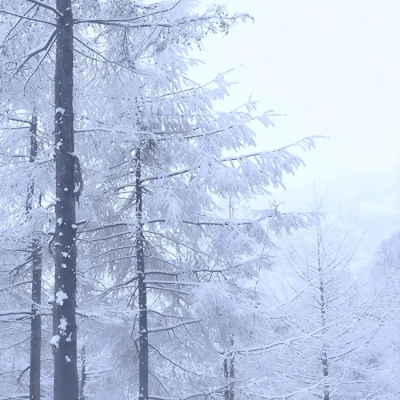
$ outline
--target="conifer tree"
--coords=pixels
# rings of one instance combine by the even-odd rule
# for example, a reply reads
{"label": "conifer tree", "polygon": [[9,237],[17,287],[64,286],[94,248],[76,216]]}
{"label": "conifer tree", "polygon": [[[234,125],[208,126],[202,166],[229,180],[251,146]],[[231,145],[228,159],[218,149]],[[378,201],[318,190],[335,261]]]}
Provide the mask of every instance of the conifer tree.
{"label": "conifer tree", "polygon": [[[246,202],[258,195],[270,195],[268,186],[281,186],[284,173],[293,173],[303,162],[288,151],[290,146],[270,151],[241,152],[242,148],[255,145],[255,133],[247,125],[255,119],[270,127],[272,114],[254,115],[255,103],[251,102],[230,113],[215,112],[211,101],[225,98],[229,85],[222,74],[208,85],[199,85],[188,76],[188,69],[197,63],[186,55],[193,45],[200,45],[206,35],[220,31],[226,34],[237,21],[249,19],[248,15],[229,15],[223,6],[214,6],[201,15],[195,13],[196,1],[163,2],[152,4],[126,1],[110,2],[57,0],[56,7],[43,2],[28,0],[22,3],[2,4],[1,15],[13,22],[11,32],[21,26],[27,29],[25,46],[17,47],[10,31],[5,35],[6,53],[4,76],[11,78],[10,96],[13,109],[27,110],[26,96],[34,99],[44,124],[49,126],[55,113],[54,148],[55,172],[53,183],[56,228],[50,247],[54,246],[55,262],[53,316],[54,380],[54,399],[78,399],[76,315],[76,275],[85,283],[90,273],[93,280],[88,291],[91,295],[104,286],[100,319],[104,319],[113,295],[130,309],[124,316],[124,327],[137,333],[129,350],[136,364],[129,367],[139,375],[128,379],[129,388],[121,390],[123,399],[138,391],[140,399],[163,398],[171,392],[180,397],[179,386],[167,382],[171,369],[178,368],[177,381],[184,378],[186,396],[190,397],[191,390],[200,390],[200,397],[224,393],[223,375],[215,363],[220,354],[212,343],[216,337],[230,341],[232,327],[228,325],[229,307],[222,306],[227,312],[226,318],[219,318],[220,301],[247,292],[236,282],[256,276],[260,267],[270,265],[266,249],[271,244],[269,233],[305,227],[315,220],[315,215],[281,214],[274,205],[238,218],[227,218],[218,203],[227,197],[238,196]],[[211,363],[188,349],[199,344],[212,352]],[[203,372],[197,374],[188,367],[196,359],[202,363]],[[313,139],[306,139],[294,144],[308,150],[313,146]],[[87,346],[85,366],[86,376],[90,376],[90,350]],[[214,303],[206,298],[217,288],[222,291]],[[78,196],[81,205],[78,209],[80,223],[76,222],[75,209]],[[81,262],[77,265],[77,240],[82,250]],[[177,338],[167,347],[165,338],[171,334]],[[52,166],[53,158],[51,152],[45,162]],[[210,379],[206,371],[210,368],[214,371]],[[182,335],[190,328],[193,335]]]}

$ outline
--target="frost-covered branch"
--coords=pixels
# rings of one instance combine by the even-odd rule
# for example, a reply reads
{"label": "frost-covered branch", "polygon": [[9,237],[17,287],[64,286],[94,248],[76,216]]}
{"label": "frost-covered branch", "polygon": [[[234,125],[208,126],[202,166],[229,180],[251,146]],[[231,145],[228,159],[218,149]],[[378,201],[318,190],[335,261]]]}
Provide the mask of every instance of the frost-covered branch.
{"label": "frost-covered branch", "polygon": [[287,346],[295,342],[305,340],[310,338],[326,330],[331,327],[339,324],[348,318],[356,313],[360,307],[367,302],[363,302],[361,305],[351,312],[347,314],[338,320],[317,329],[307,334],[291,338],[285,340],[279,341],[274,342],[268,345],[246,349],[241,350],[241,349],[235,351],[239,354],[243,354],[244,355],[259,352],[257,353],[262,354],[267,350],[277,347],[282,346]]}

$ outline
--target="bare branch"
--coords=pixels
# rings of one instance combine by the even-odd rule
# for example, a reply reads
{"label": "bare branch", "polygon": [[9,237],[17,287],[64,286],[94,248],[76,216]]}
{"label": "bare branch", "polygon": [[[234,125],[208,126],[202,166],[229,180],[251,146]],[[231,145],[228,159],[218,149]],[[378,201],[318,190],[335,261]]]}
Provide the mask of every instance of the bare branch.
{"label": "bare branch", "polygon": [[33,75],[34,75],[41,65],[46,58],[50,51],[52,47],[56,40],[56,39],[54,36],[53,39],[49,45],[44,55],[38,63],[34,70],[32,72],[27,79],[24,85],[24,93],[26,88],[26,87]]}
{"label": "bare branch", "polygon": [[30,369],[30,365],[28,365],[20,374],[17,380],[17,381],[19,384],[21,380],[25,372],[26,372]]}
{"label": "bare branch", "polygon": [[31,121],[26,120],[18,118],[10,117],[7,116],[1,113],[0,112],[0,117],[6,118],[7,120],[12,121],[24,123],[29,124],[29,126],[31,125]]}
{"label": "bare branch", "polygon": [[57,16],[61,17],[64,15],[61,13],[55,8],[51,6],[41,2],[34,0],[25,0],[27,1],[49,10],[55,13]]}
{"label": "bare branch", "polygon": [[44,46],[36,50],[29,54],[22,64],[18,67],[16,72],[13,74],[13,78],[18,72],[20,72],[23,67],[31,58],[40,53],[47,50],[48,47],[52,45],[52,44],[55,39],[56,34],[56,30],[54,30]]}
{"label": "bare branch", "polygon": [[56,24],[48,21],[35,18],[27,17],[27,16],[14,13],[7,11],[3,9],[0,9],[0,14],[2,13],[8,15],[15,16],[21,19],[23,19],[36,22],[48,24],[53,26],[56,27]]}
{"label": "bare branch", "polygon": [[[196,323],[200,323],[201,321],[201,319],[197,319],[199,320],[194,320],[190,321],[182,322],[172,325],[164,327],[152,329],[149,329],[148,332],[149,333],[163,332],[168,330],[172,330],[177,328],[183,326]],[[140,338],[138,337],[136,340],[137,340]]]}
{"label": "bare branch", "polygon": [[[7,39],[10,35],[17,27],[21,22],[23,19],[24,18],[20,18],[19,21],[14,24],[14,25],[8,32],[4,38],[2,42],[3,45],[5,43]],[[35,8],[35,6],[33,6],[27,10],[24,14],[25,17],[29,12]]]}

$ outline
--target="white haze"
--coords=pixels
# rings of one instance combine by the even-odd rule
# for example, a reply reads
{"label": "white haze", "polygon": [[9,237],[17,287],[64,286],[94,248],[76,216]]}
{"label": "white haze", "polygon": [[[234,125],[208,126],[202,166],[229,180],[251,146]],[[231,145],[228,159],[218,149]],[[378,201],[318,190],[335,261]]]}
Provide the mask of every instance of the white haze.
{"label": "white haze", "polygon": [[219,72],[234,68],[228,78],[241,83],[233,87],[230,101],[225,101],[217,106],[229,110],[245,102],[250,94],[259,102],[260,110],[272,109],[287,116],[275,119],[276,127],[258,139],[260,148],[268,149],[297,140],[305,136],[319,135],[330,136],[329,140],[318,140],[316,150],[302,155],[307,165],[296,173],[296,178],[286,178],[287,192],[277,191],[274,197],[283,202],[288,209],[297,210],[311,200],[314,181],[319,192],[329,191],[330,209],[358,216],[366,234],[366,243],[372,249],[400,228],[400,130],[398,118],[398,108],[400,92],[400,26],[398,22],[400,3],[396,1],[340,1],[326,2],[315,0],[294,1],[250,0],[245,1],[229,0],[230,11],[248,12],[256,18],[254,24],[245,24],[235,27],[227,37],[211,36],[205,44],[206,51],[195,55],[207,62],[206,68],[200,67],[195,71],[196,77],[205,81]]}

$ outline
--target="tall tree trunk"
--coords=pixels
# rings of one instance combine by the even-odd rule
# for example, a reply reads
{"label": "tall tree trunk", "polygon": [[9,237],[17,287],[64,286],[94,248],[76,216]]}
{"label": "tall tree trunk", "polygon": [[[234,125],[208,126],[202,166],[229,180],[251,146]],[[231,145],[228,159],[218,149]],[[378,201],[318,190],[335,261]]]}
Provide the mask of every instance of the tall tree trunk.
{"label": "tall tree trunk", "polygon": [[[41,366],[41,316],[38,307],[41,303],[42,255],[42,248],[40,240],[33,236],[32,243],[32,280],[31,297],[32,301],[31,310],[31,325],[30,348],[30,393],[29,398],[32,400],[40,400],[41,384],[40,380]],[[37,137],[37,117],[33,115],[30,130],[31,141],[30,154],[30,164],[36,160],[38,148]],[[35,186],[33,180],[29,183],[26,204],[26,210],[28,219],[30,213],[33,208],[33,200],[35,192]]]}
{"label": "tall tree trunk", "polygon": [[33,261],[32,274],[32,291],[31,322],[30,356],[30,400],[40,400],[41,384],[40,378],[41,370],[41,318],[40,311],[38,311],[38,307],[41,303],[41,291],[42,269],[42,247],[40,242],[38,239],[34,239],[32,245],[32,257]]}
{"label": "tall tree trunk", "polygon": [[139,147],[136,151],[136,180],[135,184],[136,196],[136,215],[137,221],[136,248],[138,283],[139,309],[139,397],[138,395],[139,400],[147,400],[149,395],[149,362],[148,345],[147,312],[147,292],[145,280],[144,240],[143,233],[142,213],[143,207],[143,193],[141,183],[141,151]]}
{"label": "tall tree trunk", "polygon": [[[320,305],[321,323],[323,330],[322,332],[323,338],[326,333],[325,326],[326,328],[326,303],[324,287],[325,289],[325,283],[323,277],[323,262],[321,258],[321,235],[317,226],[317,251],[319,279],[320,301]],[[329,368],[328,359],[325,342],[321,351],[321,358],[323,373],[324,378],[327,380],[329,373]],[[324,400],[330,400],[330,396],[329,385],[327,381],[324,385]]]}
{"label": "tall tree trunk", "polygon": [[57,19],[57,27],[55,85],[55,142],[56,164],[56,215],[55,244],[55,299],[53,307],[53,336],[52,341],[54,352],[54,400],[78,400],[79,394],[79,383],[77,369],[77,331],[75,310],[76,304],[76,233],[74,168],[75,160],[74,156],[73,111],[73,21],[71,0],[57,0],[56,6],[61,15]]}

